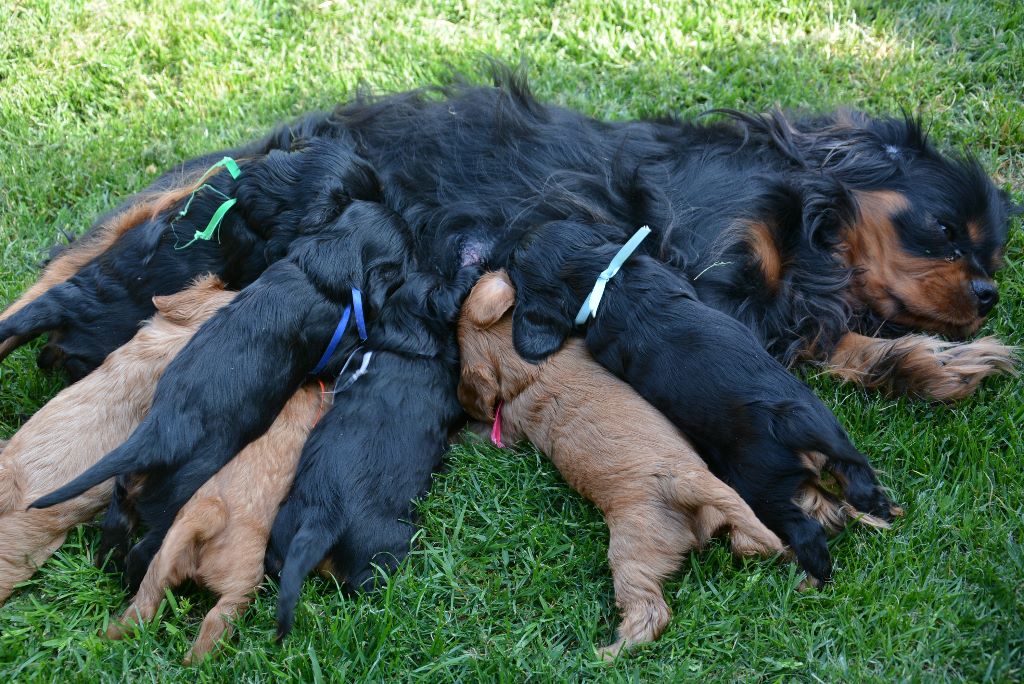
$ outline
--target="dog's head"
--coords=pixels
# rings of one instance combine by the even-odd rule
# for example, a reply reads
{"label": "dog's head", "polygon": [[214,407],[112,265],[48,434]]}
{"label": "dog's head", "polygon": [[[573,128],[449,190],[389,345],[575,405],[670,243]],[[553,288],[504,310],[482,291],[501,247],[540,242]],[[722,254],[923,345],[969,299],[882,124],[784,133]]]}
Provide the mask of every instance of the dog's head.
{"label": "dog's head", "polygon": [[185,326],[205,321],[234,298],[236,293],[225,289],[224,283],[216,276],[206,275],[198,278],[187,288],[175,294],[153,297],[153,303],[158,313],[170,322]]}
{"label": "dog's head", "polygon": [[842,110],[826,117],[797,121],[790,126],[782,114],[774,115],[778,144],[808,168],[825,171],[851,191],[853,210],[843,221],[837,237],[841,257],[855,272],[853,295],[857,303],[868,307],[879,317],[897,325],[961,338],[976,332],[999,299],[993,275],[1002,265],[1010,217],[1021,210],[996,186],[975,159],[942,154],[929,142],[920,122],[912,118],[872,118],[858,112]]}
{"label": "dog's head", "polygon": [[509,262],[509,274],[518,299],[513,313],[514,347],[524,359],[533,362],[540,361],[560,348],[575,326],[575,317],[583,301],[594,285],[597,277],[610,261],[628,236],[614,227],[569,220],[545,223],[531,230],[516,247]]}
{"label": "dog's head", "polygon": [[503,363],[511,361],[517,356],[511,342],[509,313],[515,303],[515,291],[505,271],[484,274],[473,288],[464,303],[458,325],[458,332],[461,360],[461,372],[458,393],[459,399],[466,411],[477,420],[493,421],[495,408],[500,396],[499,377]]}
{"label": "dog's head", "polygon": [[380,204],[358,200],[352,202],[335,221],[327,225],[318,233],[297,240],[289,254],[317,287],[336,299],[346,299],[349,288],[356,287],[361,290],[368,317],[373,318],[381,311],[387,298],[401,285],[413,264],[413,239],[407,224],[399,215]]}

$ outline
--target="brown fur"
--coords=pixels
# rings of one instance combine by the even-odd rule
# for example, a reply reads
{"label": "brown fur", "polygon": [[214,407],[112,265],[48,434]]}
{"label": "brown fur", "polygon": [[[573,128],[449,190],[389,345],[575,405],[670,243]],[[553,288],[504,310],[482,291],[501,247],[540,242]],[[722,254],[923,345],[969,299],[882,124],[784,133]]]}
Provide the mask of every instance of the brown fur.
{"label": "brown fur", "polygon": [[1015,373],[1016,348],[1004,345],[992,336],[964,343],[951,343],[926,335],[908,335],[894,339],[879,339],[848,332],[840,341],[829,360],[830,372],[844,379],[894,394],[904,394],[942,401],[960,400],[973,394],[983,379],[997,373]]}
{"label": "brown fur", "polygon": [[74,477],[126,440],[148,411],[159,375],[202,323],[233,297],[215,278],[206,278],[180,294],[153,299],[159,313],[128,343],[111,354],[98,369],[48,402],[12,437],[0,456],[0,605],[11,595],[14,585],[30,578],[38,567],[62,544],[69,529],[92,518],[106,503],[113,485],[109,482],[94,488],[79,497],[49,509],[25,509],[30,502]]}
{"label": "brown fur", "polygon": [[599,652],[608,658],[631,644],[656,640],[669,621],[670,612],[662,593],[662,582],[679,569],[684,554],[700,545],[724,526],[730,529],[732,551],[738,555],[771,555],[784,551],[780,539],[760,522],[742,499],[711,473],[682,434],[628,386],[593,361],[579,340],[573,340],[538,366],[526,362],[513,350],[511,313],[514,291],[503,271],[483,276],[466,300],[458,328],[463,369],[458,393],[467,411],[477,419],[493,421],[495,405],[502,400],[503,437],[512,440],[525,436],[549,456],[567,482],[601,509],[610,530],[609,557],[617,604],[622,614],[617,641]]}
{"label": "brown fur", "polygon": [[303,387],[291,398],[267,432],[244,449],[200,489],[180,512],[148,570],[132,603],[117,623],[112,623],[107,632],[108,638],[121,638],[132,623],[149,621],[154,617],[167,589],[192,579],[216,592],[221,597],[204,619],[199,635],[185,659],[186,664],[202,660],[221,638],[231,632],[231,621],[241,616],[263,578],[264,553],[272,524],[281,502],[288,493],[303,445],[320,409],[321,397],[319,386],[313,383]]}
{"label": "brown fur", "polygon": [[912,256],[902,248],[892,217],[909,207],[908,200],[901,194],[891,191],[864,191],[856,193],[860,219],[844,233],[843,255],[848,265],[857,270],[851,293],[857,301],[870,307],[880,316],[895,323],[919,329],[957,337],[968,337],[979,329],[984,319],[979,315],[971,285],[972,275],[965,259],[949,261]]}
{"label": "brown fur", "polygon": [[[0,314],[0,322],[12,315],[40,297],[51,288],[70,279],[82,268],[105,251],[122,235],[145,221],[153,218],[190,194],[198,181],[206,178],[206,174],[182,179],[182,185],[171,190],[143,194],[134,199],[126,208],[98,226],[86,236],[70,245],[51,260],[38,280]],[[13,337],[0,342],[0,361],[25,341],[21,338]]]}
{"label": "brown fur", "polygon": [[773,291],[777,290],[783,270],[782,260],[774,239],[771,227],[763,222],[752,222],[749,226],[747,232],[747,239],[753,258],[758,262],[766,286]]}

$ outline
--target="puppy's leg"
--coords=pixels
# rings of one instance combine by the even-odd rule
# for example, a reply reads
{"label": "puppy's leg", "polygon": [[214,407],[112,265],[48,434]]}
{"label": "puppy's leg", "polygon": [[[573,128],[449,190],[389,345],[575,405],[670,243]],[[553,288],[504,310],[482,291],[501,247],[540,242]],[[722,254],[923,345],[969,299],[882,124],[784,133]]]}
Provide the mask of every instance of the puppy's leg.
{"label": "puppy's leg", "polygon": [[140,625],[153,619],[165,594],[165,590],[177,586],[187,578],[194,576],[203,530],[196,518],[189,516],[178,521],[171,529],[149,567],[131,604],[118,621],[110,624],[106,633],[107,638],[119,639],[135,625]]}
{"label": "puppy's leg", "polygon": [[615,642],[598,650],[598,657],[612,659],[631,645],[655,640],[668,624],[671,614],[662,592],[662,582],[678,569],[684,553],[696,545],[697,540],[681,512],[654,505],[643,505],[615,511],[606,518],[610,534],[608,557],[613,577],[616,604],[622,616]]}
{"label": "puppy's leg", "polygon": [[840,341],[828,361],[829,371],[842,379],[893,394],[906,394],[923,398],[950,401],[966,398],[975,392],[984,378],[1001,373],[1015,374],[1016,348],[1005,345],[992,336],[964,343],[950,343],[928,335],[908,335],[894,339],[873,338],[849,332]]}
{"label": "puppy's leg", "polygon": [[[701,525],[698,533],[701,543],[714,532],[716,528],[708,529],[703,526],[717,522],[730,528],[730,546],[734,554],[741,556],[771,556],[781,553],[784,549],[782,541],[759,520],[751,509],[734,490],[720,480],[704,467],[686,469],[680,468],[673,479],[673,488],[669,501],[687,509],[697,509],[701,513],[697,519]],[[708,509],[719,512],[720,516],[714,516]]]}
{"label": "puppy's leg", "polygon": [[61,520],[59,514],[42,515],[33,511],[13,511],[0,517],[0,605],[6,602],[12,593],[15,585],[31,578],[37,570],[65,541],[67,526]]}
{"label": "puppy's leg", "polygon": [[231,636],[233,630],[232,623],[244,613],[263,578],[263,567],[262,556],[267,540],[267,530],[262,524],[237,525],[233,522],[227,532],[207,545],[200,559],[199,574],[204,584],[220,595],[220,599],[204,618],[200,632],[183,662],[187,665],[202,661],[218,642]]}

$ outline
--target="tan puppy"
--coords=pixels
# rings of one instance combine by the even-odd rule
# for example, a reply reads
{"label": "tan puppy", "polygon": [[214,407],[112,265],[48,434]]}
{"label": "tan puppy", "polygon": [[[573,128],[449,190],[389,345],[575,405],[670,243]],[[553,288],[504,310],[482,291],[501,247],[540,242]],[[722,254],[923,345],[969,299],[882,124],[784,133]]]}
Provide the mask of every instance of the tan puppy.
{"label": "tan puppy", "polygon": [[291,398],[266,433],[251,443],[197,491],[179,513],[151,564],[132,603],[118,622],[110,625],[106,636],[119,639],[137,622],[149,621],[154,617],[167,589],[191,579],[217,593],[221,598],[204,618],[199,635],[184,660],[185,664],[200,661],[231,628],[230,621],[241,616],[264,577],[264,556],[271,527],[280,504],[289,491],[301,451],[310,430],[324,409],[321,388],[314,383],[301,387]]}
{"label": "tan puppy", "polygon": [[157,382],[164,369],[204,321],[233,298],[218,279],[208,276],[179,294],[153,298],[158,313],[126,344],[109,355],[101,366],[77,383],[63,390],[40,410],[12,437],[0,455],[0,605],[9,597],[15,584],[30,578],[38,567],[62,544],[69,529],[90,520],[107,502],[112,486],[112,480],[90,490],[80,497],[46,510],[25,510],[30,502],[77,475],[128,438],[149,409]]}
{"label": "tan puppy", "polygon": [[516,296],[507,275],[499,271],[482,277],[463,305],[459,334],[462,368],[459,397],[469,413],[480,420],[495,420],[495,407],[501,402],[500,425],[503,439],[527,438],[550,458],[567,482],[602,510],[610,532],[609,555],[617,604],[622,614],[616,642],[598,651],[603,657],[614,656],[624,647],[656,639],[668,623],[670,611],[662,595],[662,582],[679,569],[684,553],[701,545],[723,527],[729,527],[731,548],[735,554],[768,556],[783,552],[783,542],[758,520],[745,501],[711,473],[682,434],[629,386],[595,363],[579,340],[570,340],[562,349],[537,366],[526,362],[513,349],[511,312]]}

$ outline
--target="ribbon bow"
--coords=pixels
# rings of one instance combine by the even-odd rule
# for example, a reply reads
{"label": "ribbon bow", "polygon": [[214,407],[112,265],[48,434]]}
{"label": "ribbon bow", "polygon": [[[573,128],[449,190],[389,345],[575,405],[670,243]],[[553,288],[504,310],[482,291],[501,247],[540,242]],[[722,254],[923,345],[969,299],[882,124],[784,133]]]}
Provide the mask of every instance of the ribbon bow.
{"label": "ribbon bow", "polygon": [[588,318],[596,316],[596,312],[604,293],[608,281],[618,273],[622,266],[646,237],[651,233],[651,229],[645,225],[638,230],[620,249],[615,255],[606,269],[599,275],[591,292],[584,301],[575,320],[575,325],[583,325]]}

